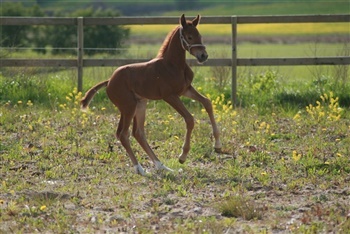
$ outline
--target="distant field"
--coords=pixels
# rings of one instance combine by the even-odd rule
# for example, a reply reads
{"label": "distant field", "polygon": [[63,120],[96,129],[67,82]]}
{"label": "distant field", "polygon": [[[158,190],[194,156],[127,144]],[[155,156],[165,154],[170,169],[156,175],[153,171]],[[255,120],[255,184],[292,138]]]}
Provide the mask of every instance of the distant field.
{"label": "distant field", "polygon": [[[207,15],[282,15],[305,14],[349,14],[350,10],[349,2],[345,0],[341,1],[277,1],[271,4],[271,1],[255,1],[251,3],[246,4],[234,5],[233,4],[229,5],[221,2],[219,2],[214,6],[207,8],[199,10],[188,11],[184,12],[189,15],[194,15],[198,14]],[[174,11],[172,12],[167,12],[166,15],[177,15],[184,11]]]}
{"label": "distant field", "polygon": [[[340,43],[308,43],[286,44],[263,44],[241,43],[237,46],[238,58],[264,58],[281,57],[279,58],[288,57],[292,58],[295,57],[315,57],[338,56],[350,49],[344,44]],[[277,67],[239,67],[239,73],[245,73],[248,69],[251,72],[257,72],[270,69],[278,71],[289,82],[286,82],[293,86],[295,81],[296,83],[301,81],[308,82],[314,78],[312,74],[316,66],[281,66]],[[158,44],[135,44],[130,47],[124,56],[132,58],[151,58],[155,56],[160,47],[160,43]],[[207,48],[209,59],[218,58],[231,58],[231,47],[227,44],[209,44]],[[328,66],[318,66],[318,69],[323,71],[326,75],[329,73],[330,67]],[[200,68],[195,68],[207,71],[208,68],[204,67]],[[191,56],[187,54],[189,59]]]}
{"label": "distant field", "polygon": [[[250,24],[238,25],[238,35],[309,35],[332,34],[350,34],[350,23],[305,23],[301,24],[295,23],[291,23],[289,24]],[[132,25],[130,27],[132,36],[138,36],[154,38],[159,36],[164,37],[171,30],[176,26],[172,25]],[[199,30],[203,36],[231,36],[231,25],[215,25],[203,24],[199,26]]]}
{"label": "distant field", "polygon": [[[260,44],[246,43],[242,43],[238,45],[238,57],[242,58],[255,57],[309,57],[314,56],[318,57],[325,56],[337,56],[344,48],[344,44],[338,43],[309,43],[287,44]],[[132,58],[150,58],[156,55],[159,48],[160,48],[161,44],[135,44],[129,47],[127,54],[123,55]],[[211,58],[216,57],[225,57],[229,58],[231,55],[230,45],[220,44],[211,44],[207,46],[207,50]]]}
{"label": "distant field", "polygon": [[[130,1],[120,0],[98,1],[89,0],[77,1],[70,1],[68,5],[66,0],[53,0],[51,1],[40,1],[40,5],[43,6],[46,10],[53,11],[59,10],[66,11],[70,11],[83,8],[90,6],[97,8],[99,7],[111,9],[125,9],[127,5],[129,14],[130,13],[140,12],[136,15],[178,15],[184,13],[192,15],[198,14],[209,15],[260,15],[313,14],[348,14],[350,10],[349,2],[347,0],[327,1],[318,0],[306,1],[275,1],[257,0],[248,2],[240,1],[216,1],[198,0],[196,4],[195,10],[183,10],[173,11],[181,6],[174,0],[158,0],[153,1],[145,0],[136,0]],[[27,5],[34,4],[38,1],[32,0],[23,1]],[[182,1],[183,5],[189,4],[188,1]],[[186,9],[186,6],[182,8]]]}
{"label": "distant field", "polygon": [[[349,51],[349,44],[337,43],[315,43],[317,42],[281,44],[273,43],[261,43],[263,44],[244,42],[237,44],[238,58],[268,58],[287,57],[291,58],[296,57],[316,57],[339,56]],[[158,51],[165,36],[164,35],[149,43],[132,43],[125,51],[125,53],[112,55],[101,54],[94,56],[97,58],[140,58],[150,59],[156,56]],[[277,70],[287,79],[292,79],[289,81],[297,82],[304,80],[310,81],[312,77],[313,66],[282,66],[278,67],[239,67],[239,71],[245,72],[248,69],[256,71],[272,69]],[[207,50],[209,55],[209,59],[218,58],[231,58],[231,47],[229,44],[217,43],[211,44],[207,44]],[[38,58],[37,54],[28,50],[21,50],[21,51],[11,53],[11,58]],[[62,58],[62,55],[51,56],[49,53],[45,55],[40,55],[41,58]],[[319,66],[326,74],[329,69],[328,66]],[[103,74],[106,78],[113,70],[113,68],[109,68],[107,74]],[[209,68],[205,67],[197,68],[207,72]],[[204,35],[204,42],[206,42],[206,35]],[[191,57],[188,53],[186,57],[190,58]]]}

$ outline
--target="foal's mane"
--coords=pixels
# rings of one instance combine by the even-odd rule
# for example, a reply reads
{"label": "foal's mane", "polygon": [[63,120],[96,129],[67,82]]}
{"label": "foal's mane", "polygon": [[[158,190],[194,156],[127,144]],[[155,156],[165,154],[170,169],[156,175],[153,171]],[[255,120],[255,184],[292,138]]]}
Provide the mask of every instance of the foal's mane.
{"label": "foal's mane", "polygon": [[158,58],[163,57],[167,50],[172,38],[173,38],[174,35],[180,27],[181,26],[177,26],[177,27],[173,29],[173,30],[169,32],[162,45],[158,52],[157,57]]}

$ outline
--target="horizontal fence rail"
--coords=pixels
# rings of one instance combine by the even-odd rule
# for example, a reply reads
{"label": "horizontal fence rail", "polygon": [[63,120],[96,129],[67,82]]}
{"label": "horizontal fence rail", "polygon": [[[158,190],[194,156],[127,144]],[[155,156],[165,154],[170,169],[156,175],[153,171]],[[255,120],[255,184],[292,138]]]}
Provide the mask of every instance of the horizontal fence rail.
{"label": "horizontal fence rail", "polygon": [[[77,26],[77,59],[1,59],[0,63],[0,67],[76,67],[78,70],[78,90],[82,91],[83,73],[83,67],[110,66],[120,66],[133,63],[148,61],[148,59],[83,59],[83,53],[84,49],[83,42],[84,38],[83,31],[83,26],[100,25],[138,25],[161,24],[178,24],[178,17],[93,17],[89,18],[77,17],[0,17],[0,25],[68,25]],[[350,65],[350,57],[344,56],[340,57],[296,58],[237,58],[237,28],[238,24],[257,24],[280,23],[322,23],[341,22],[350,23],[350,14],[342,15],[298,15],[276,16],[203,16],[201,19],[201,24],[231,24],[232,30],[232,41],[231,43],[232,57],[227,59],[221,58],[208,60],[205,64],[199,65],[193,58],[186,61],[192,66],[231,66],[232,70],[232,80],[231,85],[232,99],[233,103],[237,103],[237,66],[286,66],[309,65]]]}

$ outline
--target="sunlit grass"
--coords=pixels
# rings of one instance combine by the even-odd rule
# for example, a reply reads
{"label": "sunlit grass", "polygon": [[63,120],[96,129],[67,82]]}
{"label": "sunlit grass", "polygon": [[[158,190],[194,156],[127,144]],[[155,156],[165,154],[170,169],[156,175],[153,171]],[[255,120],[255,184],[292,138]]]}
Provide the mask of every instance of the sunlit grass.
{"label": "sunlit grass", "polygon": [[[59,230],[65,232],[96,230],[128,230],[145,231],[151,227],[163,232],[180,232],[184,230],[194,232],[200,227],[210,232],[215,230],[226,231],[243,227],[248,219],[250,230],[257,231],[261,229],[272,231],[277,227],[281,230],[313,230],[319,232],[347,227],[346,223],[349,206],[345,201],[347,194],[337,192],[346,190],[349,167],[350,126],[348,109],[344,109],[337,119],[324,117],[322,121],[310,117],[310,111],[305,106],[298,108],[292,113],[284,111],[283,106],[270,106],[262,103],[246,108],[234,108],[224,95],[206,94],[202,87],[197,88],[211,99],[222,137],[224,155],[213,153],[211,130],[206,113],[199,104],[184,101],[196,120],[192,138],[192,148],[186,165],[180,165],[176,158],[180,151],[185,128],[185,124],[181,116],[161,102],[150,102],[148,106],[146,132],[151,146],[164,164],[180,171],[167,175],[157,174],[140,147],[132,139],[132,145],[140,161],[153,175],[147,178],[132,174],[129,158],[114,136],[119,112],[111,107],[111,103],[94,100],[88,113],[80,112],[78,100],[82,94],[75,89],[62,93],[63,99],[49,108],[41,106],[38,102],[24,99],[13,102],[2,103],[0,107],[0,124],[1,138],[0,147],[3,173],[9,175],[2,180],[0,190],[0,219],[3,230],[31,232],[38,229],[45,231]],[[325,116],[333,116],[332,111],[338,107],[338,97],[333,93],[328,93],[314,99],[309,106],[320,100],[320,104],[311,113],[325,112]],[[272,85],[257,94],[260,98],[274,90]],[[307,209],[303,216],[295,216],[296,211]],[[324,220],[322,226],[313,225],[320,219]],[[269,109],[263,114],[259,114],[258,108]],[[252,85],[256,87],[259,83],[256,79]],[[293,224],[286,217],[294,217]],[[334,227],[334,219],[340,223]],[[271,72],[270,80],[276,76]],[[160,218],[170,220],[160,222]],[[310,193],[310,186],[315,192]]]}
{"label": "sunlit grass", "polygon": [[[254,233],[261,231],[305,231],[322,232],[326,229],[334,232],[347,227],[347,213],[350,208],[345,201],[348,194],[344,192],[348,184],[350,145],[350,121],[347,76],[340,78],[335,74],[347,74],[346,67],[333,66],[309,67],[239,67],[238,94],[240,102],[237,108],[231,105],[229,80],[222,89],[217,89],[218,76],[207,67],[194,67],[194,87],[211,100],[221,134],[224,154],[214,154],[211,129],[206,112],[201,105],[186,98],[182,100],[196,119],[191,142],[192,146],[187,164],[179,164],[177,158],[181,150],[185,124],[180,115],[162,101],[151,101],[148,105],[145,130],[151,147],[165,165],[175,169],[176,173],[165,175],[156,173],[153,165],[137,142],[132,138],[131,143],[140,162],[153,176],[143,178],[132,173],[130,160],[114,135],[120,116],[118,110],[112,105],[103,91],[96,95],[87,113],[80,112],[79,101],[83,94],[76,90],[76,69],[51,70],[43,68],[5,68],[0,77],[0,153],[1,169],[5,176],[0,187],[0,231],[15,232],[57,231],[62,233],[107,231],[124,232],[146,232],[152,229],[163,233],[202,232],[215,233],[242,229]],[[345,50],[342,44],[257,45],[242,43],[238,47],[239,57],[300,56],[331,56]],[[84,68],[84,91],[96,83],[108,78],[115,68],[93,68]],[[152,58],[161,45],[142,44],[130,46],[129,51],[121,56],[136,58]],[[230,57],[230,45],[208,45],[210,57]],[[37,57],[34,53],[22,54],[18,52],[16,56]],[[320,209],[315,202],[326,201]],[[230,69],[224,74],[226,79],[230,79]],[[296,215],[310,208],[315,209],[306,212],[301,216]],[[316,224],[323,219],[322,226]],[[339,224],[334,226],[334,218]]]}

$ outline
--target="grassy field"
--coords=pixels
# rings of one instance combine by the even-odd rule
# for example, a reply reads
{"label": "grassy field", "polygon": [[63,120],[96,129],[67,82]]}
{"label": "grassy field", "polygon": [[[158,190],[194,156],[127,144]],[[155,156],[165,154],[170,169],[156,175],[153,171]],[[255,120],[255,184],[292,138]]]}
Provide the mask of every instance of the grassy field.
{"label": "grassy field", "polygon": [[[172,109],[161,102],[149,102],[146,127],[147,135],[151,146],[166,165],[174,169],[175,173],[165,174],[156,172],[143,151],[133,139],[132,144],[142,165],[150,172],[150,176],[144,177],[133,174],[130,162],[120,144],[114,136],[118,113],[106,100],[103,92],[97,95],[88,113],[80,112],[78,103],[82,94],[73,89],[57,99],[51,94],[50,107],[45,107],[37,101],[25,100],[2,102],[0,108],[0,153],[1,163],[0,212],[1,232],[8,233],[54,232],[61,233],[73,232],[94,233],[98,232],[175,233],[264,233],[279,232],[302,233],[346,233],[350,228],[349,178],[350,168],[350,110],[339,107],[339,101],[334,93],[328,92],[314,99],[307,108],[295,106],[289,109],[269,98],[275,89],[273,85],[274,73],[267,73],[258,80],[265,80],[264,84],[255,81],[250,86],[250,93],[260,101],[248,108],[233,108],[224,95],[207,95],[212,99],[224,146],[222,154],[213,153],[211,131],[207,116],[199,104],[184,100],[196,119],[196,124],[192,139],[192,147],[187,164],[178,164],[177,157],[180,151],[185,128],[182,118]],[[67,82],[67,76],[56,75],[57,83]],[[196,87],[206,94],[205,87]]]}
{"label": "grassy field", "polygon": [[[146,132],[150,145],[165,165],[174,169],[175,173],[160,173],[156,171],[144,152],[133,138],[132,145],[141,163],[151,174],[146,178],[133,174],[131,163],[120,143],[115,138],[119,113],[108,100],[104,91],[96,95],[87,114],[80,111],[79,104],[82,94],[75,89],[77,73],[75,69],[28,68],[12,68],[0,69],[0,233],[237,233],[348,233],[350,229],[350,175],[350,105],[349,66],[309,66],[305,67],[277,67],[239,68],[238,92],[239,102],[238,107],[232,107],[230,100],[230,69],[222,68],[193,67],[195,74],[194,86],[212,100],[223,143],[223,153],[214,153],[211,129],[206,113],[199,104],[184,98],[184,102],[196,119],[188,162],[179,165],[177,157],[181,150],[185,124],[180,115],[161,101],[148,102]],[[338,43],[260,44],[242,43],[238,45],[238,57],[319,56],[349,55],[348,45]],[[115,68],[86,68],[84,72],[84,91],[96,83],[109,77]],[[126,54],[115,56],[152,58],[156,53],[160,45],[144,43],[140,45],[132,45]],[[229,45],[209,44],[208,51],[210,57],[230,57]],[[335,25],[329,29],[320,28],[304,31],[313,35],[320,35],[330,30],[345,35],[348,29],[343,23],[339,28]],[[200,25],[204,39],[213,29],[217,35],[229,36],[229,32],[221,27],[212,28]],[[261,30],[273,34],[283,29],[287,37],[299,28],[274,28]],[[149,38],[150,34],[145,27],[132,27],[132,33]],[[158,35],[169,32],[164,28],[152,28]],[[247,27],[247,36],[259,30]],[[10,56],[23,57],[22,51]],[[26,53],[27,58],[37,56],[30,52]]]}
{"label": "grassy field", "polygon": [[[133,174],[132,168],[123,148],[114,136],[119,114],[102,91],[94,98],[89,113],[80,112],[78,103],[82,95],[72,88],[76,85],[76,73],[75,69],[49,70],[40,68],[4,69],[0,77],[0,179],[0,231],[6,233],[56,232],[61,233],[73,232],[94,233],[98,232],[189,233],[264,233],[279,232],[302,233],[346,233],[350,228],[349,178],[350,170],[350,127],[348,66],[310,67],[300,74],[304,79],[292,78],[290,67],[283,72],[274,68],[239,69],[239,105],[234,109],[230,103],[229,75],[230,70],[210,68],[194,68],[195,74],[194,86],[212,100],[224,145],[222,155],[213,151],[212,133],[207,116],[200,105],[187,99],[182,99],[196,119],[190,155],[185,165],[179,164],[177,158],[181,148],[185,125],[179,114],[162,102],[149,102],[146,130],[150,145],[165,164],[177,172],[169,174],[157,173],[136,141],[131,140],[141,164],[150,172],[150,176],[143,177]],[[84,90],[109,76],[114,68],[90,68],[84,70]],[[242,45],[242,56],[251,55],[255,45]],[[256,55],[269,56],[271,48],[267,47]],[[131,48],[135,52],[147,57],[143,48]],[[209,53],[220,50],[226,51],[224,44],[211,51],[208,46]],[[333,54],[338,45],[328,45]],[[291,44],[289,51],[297,50]],[[275,52],[281,49],[275,45]]]}

